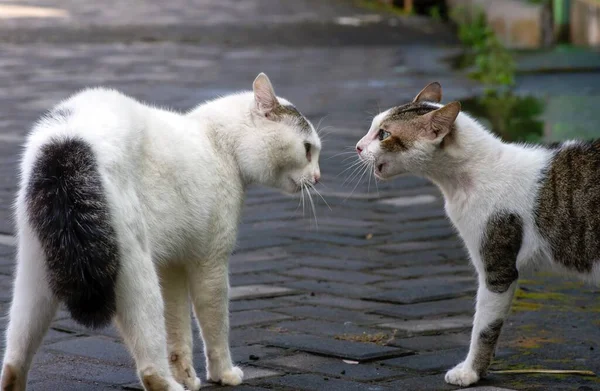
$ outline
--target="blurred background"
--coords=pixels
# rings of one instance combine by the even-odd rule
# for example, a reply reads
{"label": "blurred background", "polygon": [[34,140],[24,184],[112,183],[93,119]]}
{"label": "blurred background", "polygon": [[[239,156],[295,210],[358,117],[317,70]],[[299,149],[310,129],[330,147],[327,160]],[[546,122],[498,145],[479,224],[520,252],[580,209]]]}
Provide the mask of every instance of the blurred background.
{"label": "blurred background", "polygon": [[[11,219],[21,147],[31,126],[47,109],[83,88],[100,85],[116,88],[141,100],[182,111],[217,96],[248,89],[258,72],[267,72],[278,94],[290,100],[320,129],[324,144],[321,160],[322,183],[314,197],[314,216],[309,203],[262,188],[250,188],[237,248],[231,259],[232,310],[232,342],[234,359],[245,367],[249,390],[388,389],[453,390],[443,382],[443,372],[460,361],[467,351],[476,281],[462,244],[444,215],[442,195],[426,179],[409,177],[377,184],[371,174],[356,164],[355,145],[368,129],[372,117],[384,109],[410,101],[429,82],[440,81],[446,103],[454,99],[507,141],[547,142],[600,136],[600,0],[277,0],[0,0],[0,313],[8,310],[14,258],[15,229]],[[597,289],[542,273],[523,280],[502,336],[494,369],[582,369],[600,372]],[[131,361],[114,328],[90,333],[59,312],[30,376],[30,390],[79,390],[140,389]],[[598,390],[597,378],[574,375],[492,375],[482,384],[522,390]],[[201,342],[195,338],[197,372],[204,373]],[[3,334],[8,318],[0,316],[0,330]]]}

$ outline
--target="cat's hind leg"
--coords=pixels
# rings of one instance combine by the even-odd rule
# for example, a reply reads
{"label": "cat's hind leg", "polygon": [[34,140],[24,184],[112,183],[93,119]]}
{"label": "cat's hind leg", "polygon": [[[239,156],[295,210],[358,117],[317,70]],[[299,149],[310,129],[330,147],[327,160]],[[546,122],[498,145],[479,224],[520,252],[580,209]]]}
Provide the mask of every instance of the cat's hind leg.
{"label": "cat's hind leg", "polygon": [[189,296],[189,288],[188,277],[184,268],[177,266],[166,266],[160,269],[160,277],[163,297],[165,305],[165,315],[167,338],[167,347],[170,367],[175,379],[189,390],[196,391],[200,389],[201,381],[197,376],[193,366],[193,343],[191,325],[191,310]]}
{"label": "cat's hind leg", "polygon": [[0,383],[0,391],[22,391],[26,390],[27,375],[34,356],[55,314],[57,307],[57,300],[51,291],[47,278],[45,268],[45,259],[39,241],[26,228],[20,231],[19,247],[16,274],[6,339],[7,344],[4,358]]}
{"label": "cat's hind leg", "polygon": [[150,255],[139,246],[135,245],[124,250],[124,259],[117,283],[117,308],[116,323],[125,341],[134,357],[140,379],[146,391],[182,391],[185,389],[173,378],[168,361],[164,314],[164,307],[159,283],[159,279]]}
{"label": "cat's hind leg", "polygon": [[204,344],[207,366],[208,380],[226,385],[237,385],[242,383],[243,373],[241,369],[233,365],[229,345],[229,285],[227,265],[227,257],[222,258],[214,258],[207,263],[190,265],[189,270],[191,289],[191,294],[197,319],[199,323]]}

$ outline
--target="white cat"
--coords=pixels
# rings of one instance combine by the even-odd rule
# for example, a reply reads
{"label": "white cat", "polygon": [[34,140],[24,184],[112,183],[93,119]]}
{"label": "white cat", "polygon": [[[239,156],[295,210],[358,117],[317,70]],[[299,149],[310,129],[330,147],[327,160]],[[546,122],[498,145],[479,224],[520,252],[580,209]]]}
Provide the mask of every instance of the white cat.
{"label": "white cat", "polygon": [[316,183],[321,178],[318,163],[321,144],[314,127],[288,101],[277,97],[267,76],[261,73],[253,83],[253,91],[224,97],[202,105],[185,115],[148,106],[112,90],[94,89],[83,91],[60,104],[36,124],[27,142],[21,168],[21,181],[16,206],[18,234],[18,260],[1,382],[2,391],[25,390],[28,369],[60,302],[64,303],[76,321],[91,327],[102,327],[114,319],[136,362],[139,376],[146,390],[198,390],[201,386],[193,367],[190,298],[202,332],[209,380],[229,385],[241,384],[243,372],[232,364],[229,347],[228,290],[228,258],[234,246],[246,188],[251,184],[267,185],[291,194]]}
{"label": "white cat", "polygon": [[462,111],[458,102],[441,105],[442,86],[433,82],[420,92],[413,102],[387,110],[374,118],[370,130],[355,146],[361,158],[372,167],[378,179],[389,179],[401,174],[411,173],[426,177],[436,183],[444,195],[446,212],[461,235],[478,274],[477,301],[469,352],[464,362],[447,372],[445,379],[448,383],[465,386],[475,383],[485,374],[493,356],[503,323],[507,317],[520,273],[528,269],[545,267],[576,275],[584,280],[596,282],[600,279],[600,216],[597,211],[600,201],[600,142],[570,142],[549,146],[520,145],[503,142]]}

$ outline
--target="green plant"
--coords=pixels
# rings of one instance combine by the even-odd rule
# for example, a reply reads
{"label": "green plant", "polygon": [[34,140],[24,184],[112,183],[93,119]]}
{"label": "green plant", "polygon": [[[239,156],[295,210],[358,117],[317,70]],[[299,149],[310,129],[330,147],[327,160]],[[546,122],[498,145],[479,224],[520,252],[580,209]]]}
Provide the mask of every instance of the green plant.
{"label": "green plant", "polygon": [[467,102],[464,106],[467,110],[472,109],[474,114],[487,118],[490,122],[493,131],[508,141],[538,141],[543,135],[543,123],[537,118],[543,113],[544,109],[542,102],[536,98],[516,96],[513,92],[516,68],[512,54],[503,46],[487,23],[484,13],[477,9],[468,9],[457,7],[452,12],[450,16],[458,26],[458,35],[460,40],[468,49],[466,54],[459,58],[461,67],[473,68],[469,75],[483,84],[485,89],[484,95]]}
{"label": "green plant", "polygon": [[472,56],[466,56],[465,59],[471,61],[475,69],[471,74],[473,78],[482,82],[491,93],[499,86],[514,86],[514,79],[515,67],[513,58],[509,51],[502,45],[494,33],[488,25],[484,13],[478,9],[467,9],[463,7],[456,7],[451,13],[450,17],[458,24],[458,36],[462,43],[472,52]]}

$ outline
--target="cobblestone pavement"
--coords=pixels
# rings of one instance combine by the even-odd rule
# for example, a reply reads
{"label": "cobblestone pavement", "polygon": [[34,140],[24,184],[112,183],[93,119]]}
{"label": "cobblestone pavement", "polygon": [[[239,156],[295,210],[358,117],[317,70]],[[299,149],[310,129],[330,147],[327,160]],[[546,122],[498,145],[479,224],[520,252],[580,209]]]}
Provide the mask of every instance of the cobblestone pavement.
{"label": "cobblestone pavement", "polygon": [[[237,247],[231,259],[231,343],[235,361],[244,367],[247,381],[239,390],[454,390],[443,382],[443,372],[461,360],[468,348],[475,279],[461,244],[444,215],[440,193],[426,180],[410,177],[377,184],[365,176],[361,181],[349,179],[353,170],[342,172],[355,160],[350,149],[368,128],[370,117],[380,109],[409,100],[429,81],[440,80],[447,100],[466,98],[480,88],[447,67],[444,58],[457,51],[446,28],[416,19],[396,21],[393,39],[385,45],[357,46],[353,38],[364,33],[372,43],[380,42],[370,26],[356,27],[351,31],[339,31],[334,45],[320,35],[306,35],[292,47],[259,40],[257,44],[226,45],[219,39],[201,44],[164,39],[153,42],[122,42],[109,34],[92,42],[35,35],[36,28],[71,28],[92,23],[128,26],[127,9],[81,5],[74,1],[35,1],[36,5],[66,8],[73,15],[68,23],[29,19],[0,28],[2,36],[17,35],[26,30],[28,39],[0,44],[0,244],[0,311],[8,310],[15,249],[8,244],[14,231],[9,214],[16,185],[16,169],[22,140],[36,118],[59,100],[86,86],[109,85],[148,102],[185,110],[210,97],[248,88],[259,71],[267,72],[280,95],[287,97],[316,123],[321,122],[325,141],[321,164],[324,184],[319,188],[330,207],[317,201],[318,225],[298,200],[261,187],[250,189]],[[548,276],[536,276],[523,282],[502,337],[493,369],[543,368],[600,370],[596,354],[600,337],[596,291],[577,283]],[[30,373],[30,390],[82,390],[140,389],[129,355],[113,327],[94,333],[75,325],[62,310],[52,325]],[[153,2],[144,12],[163,16],[166,26],[180,15],[188,24],[195,20],[193,6],[224,10],[214,20],[199,12],[200,25],[236,23],[241,19],[268,21],[284,14],[287,24],[304,23],[287,14],[321,2],[298,0],[284,12],[274,12],[276,1],[247,1],[255,7],[239,8],[239,2],[191,1]],[[491,375],[479,385],[528,390],[599,390],[596,378],[543,375]],[[343,2],[333,3],[321,12],[307,12],[327,27],[332,17],[359,15],[363,12]],[[196,371],[204,373],[201,341],[195,338]],[[0,330],[4,334],[7,318],[0,318]],[[234,14],[237,19],[222,21]]]}

